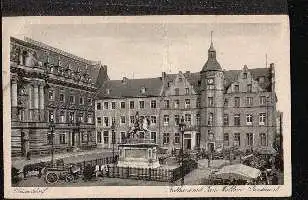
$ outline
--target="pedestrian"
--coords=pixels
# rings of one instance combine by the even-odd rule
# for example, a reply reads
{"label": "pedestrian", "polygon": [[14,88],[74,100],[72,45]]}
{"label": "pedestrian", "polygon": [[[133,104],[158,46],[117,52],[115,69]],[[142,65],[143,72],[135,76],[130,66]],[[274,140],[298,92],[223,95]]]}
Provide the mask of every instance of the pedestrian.
{"label": "pedestrian", "polygon": [[96,180],[97,180],[100,172],[100,169],[99,171],[100,167],[101,166],[97,165],[95,167],[95,172]]}
{"label": "pedestrian", "polygon": [[109,177],[109,172],[110,166],[108,164],[106,167],[106,176]]}
{"label": "pedestrian", "polygon": [[276,173],[274,173],[272,179],[272,185],[278,185],[278,177]]}
{"label": "pedestrian", "polygon": [[105,173],[105,165],[101,165],[101,169],[100,167],[101,171],[101,177],[103,177]]}

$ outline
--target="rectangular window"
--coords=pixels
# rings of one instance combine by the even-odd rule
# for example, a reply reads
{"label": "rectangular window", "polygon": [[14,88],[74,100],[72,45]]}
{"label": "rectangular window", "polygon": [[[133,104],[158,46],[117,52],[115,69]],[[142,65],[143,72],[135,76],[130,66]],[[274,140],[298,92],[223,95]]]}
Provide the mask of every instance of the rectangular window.
{"label": "rectangular window", "polygon": [[234,106],[236,107],[240,107],[240,97],[235,97],[234,100]]}
{"label": "rectangular window", "polygon": [[208,107],[212,107],[213,105],[213,97],[208,97]]}
{"label": "rectangular window", "polygon": [[152,124],[155,125],[157,121],[157,120],[156,116],[151,116],[151,126]]}
{"label": "rectangular window", "polygon": [[229,146],[229,134],[228,133],[224,133],[224,146]]}
{"label": "rectangular window", "polygon": [[109,118],[108,117],[104,117],[104,126],[107,127],[109,126]]}
{"label": "rectangular window", "polygon": [[201,121],[200,118],[200,114],[196,114],[196,125],[198,125],[199,126]]}
{"label": "rectangular window", "polygon": [[260,105],[265,105],[266,103],[266,97],[264,96],[260,96]]}
{"label": "rectangular window", "polygon": [[196,107],[199,108],[201,107],[201,103],[200,99],[197,99],[196,102]]}
{"label": "rectangular window", "polygon": [[102,123],[101,117],[97,117],[97,123],[100,124]]}
{"label": "rectangular window", "polygon": [[163,144],[169,144],[169,138],[170,140],[169,136],[169,133],[163,133]]}
{"label": "rectangular window", "polygon": [[253,118],[252,114],[247,114],[246,117],[246,125],[252,125]]}
{"label": "rectangular window", "polygon": [[252,86],[253,85],[249,84],[247,86],[247,92],[252,92]]}
{"label": "rectangular window", "polygon": [[139,101],[139,105],[140,109],[144,109],[145,105],[145,102],[143,101]]}
{"label": "rectangular window", "polygon": [[109,142],[109,132],[108,131],[104,131],[103,135],[104,139],[104,144],[108,144]]}
{"label": "rectangular window", "polygon": [[224,101],[224,106],[227,107],[228,105],[228,101],[227,97]]}
{"label": "rectangular window", "polygon": [[247,96],[246,101],[247,106],[252,106],[253,104],[253,97],[248,97]]}
{"label": "rectangular window", "polygon": [[87,123],[92,124],[93,118],[93,114],[92,113],[88,113],[87,119]]}
{"label": "rectangular window", "polygon": [[213,113],[209,113],[208,116],[208,126],[212,126],[213,124]]}
{"label": "rectangular window", "polygon": [[239,92],[239,85],[234,85],[234,92]]}
{"label": "rectangular window", "polygon": [[102,141],[102,137],[101,132],[97,132],[97,143],[101,143]]}
{"label": "rectangular window", "polygon": [[179,94],[179,88],[175,88],[175,95],[178,96]]}
{"label": "rectangular window", "polygon": [[264,113],[259,113],[259,125],[265,125],[266,121],[266,114]]}
{"label": "rectangular window", "polygon": [[82,142],[84,143],[89,141],[89,134],[85,132],[83,132],[82,135]]}
{"label": "rectangular window", "polygon": [[109,102],[104,102],[104,109],[108,109],[109,107]]}
{"label": "rectangular window", "polygon": [[240,114],[235,114],[234,117],[234,126],[240,126]]}
{"label": "rectangular window", "polygon": [[135,116],[130,116],[130,123],[133,124],[135,123]]}
{"label": "rectangular window", "polygon": [[76,103],[75,102],[75,96],[72,96],[72,94],[69,98],[69,100],[70,104]]}
{"label": "rectangular window", "polygon": [[115,126],[116,118],[114,117],[112,117],[112,126]]}
{"label": "rectangular window", "polygon": [[120,105],[121,105],[121,109],[125,109],[125,102],[121,102]]}
{"label": "rectangular window", "polygon": [[178,99],[174,101],[174,107],[175,109],[179,108],[179,100]]}
{"label": "rectangular window", "polygon": [[65,123],[65,112],[64,111],[60,111],[60,121],[61,123]]}
{"label": "rectangular window", "polygon": [[130,101],[130,109],[134,109],[134,101]]}
{"label": "rectangular window", "polygon": [[156,108],[156,100],[152,100],[151,103],[151,108]]}
{"label": "rectangular window", "polygon": [[97,110],[101,110],[101,103],[97,103]]}
{"label": "rectangular window", "polygon": [[67,135],[63,134],[60,134],[59,136],[59,140],[60,144],[65,144],[66,143],[65,139],[66,137],[65,136]]}
{"label": "rectangular window", "polygon": [[164,115],[164,124],[165,126],[169,124],[169,115]]}
{"label": "rectangular window", "polygon": [[175,115],[175,125],[178,126],[180,121],[180,119],[179,115]]}
{"label": "rectangular window", "polygon": [[49,133],[47,135],[47,144],[50,145],[53,143],[53,134]]}
{"label": "rectangular window", "polygon": [[191,114],[185,114],[185,121],[187,125],[191,125]]}
{"label": "rectangular window", "polygon": [[54,123],[55,121],[54,116],[54,112],[55,111],[51,110],[49,112],[49,122],[53,121]]}
{"label": "rectangular window", "polygon": [[120,135],[121,133],[121,143],[124,143],[125,141],[125,137],[126,139],[125,134],[125,132],[121,132]]}
{"label": "rectangular window", "polygon": [[81,111],[81,113],[79,113],[79,122],[82,122],[83,124],[84,120],[84,115]]}
{"label": "rectangular window", "polygon": [[240,146],[240,133],[234,133],[234,146]]}
{"label": "rectangular window", "polygon": [[49,100],[53,101],[54,99],[54,91],[49,91]]}
{"label": "rectangular window", "polygon": [[60,102],[64,102],[65,101],[65,97],[63,93],[60,93]]}
{"label": "rectangular window", "polygon": [[189,95],[189,88],[185,88],[185,95]]}
{"label": "rectangular window", "polygon": [[80,105],[83,105],[84,103],[84,98],[82,97],[80,97],[79,102]]}
{"label": "rectangular window", "polygon": [[253,133],[248,133],[246,134],[247,146],[253,146]]}
{"label": "rectangular window", "polygon": [[199,147],[200,147],[200,143],[201,137],[200,132],[197,132],[196,135],[196,146]]}
{"label": "rectangular window", "polygon": [[174,143],[177,144],[181,143],[180,142],[180,133],[175,133]]}
{"label": "rectangular window", "polygon": [[156,139],[156,132],[151,132],[151,138],[152,142],[156,143],[157,142]]}
{"label": "rectangular window", "polygon": [[260,133],[260,142],[261,146],[267,146],[267,138],[265,133]]}
{"label": "rectangular window", "polygon": [[228,126],[229,124],[229,115],[228,114],[224,114],[224,126]]}
{"label": "rectangular window", "polygon": [[88,98],[88,102],[87,100],[88,105],[92,105],[92,98]]}
{"label": "rectangular window", "polygon": [[111,107],[112,109],[116,109],[116,102],[111,102]]}
{"label": "rectangular window", "polygon": [[185,108],[190,108],[190,99],[185,99]]}
{"label": "rectangular window", "polygon": [[125,120],[126,122],[125,116],[121,116],[120,122],[122,123],[120,124],[125,124],[126,123]]}
{"label": "rectangular window", "polygon": [[69,118],[71,123],[75,122],[75,113],[74,112],[70,112],[69,114]]}
{"label": "rectangular window", "polygon": [[169,101],[170,100],[164,100],[164,107],[167,109],[169,109],[170,106],[169,103],[170,105]]}

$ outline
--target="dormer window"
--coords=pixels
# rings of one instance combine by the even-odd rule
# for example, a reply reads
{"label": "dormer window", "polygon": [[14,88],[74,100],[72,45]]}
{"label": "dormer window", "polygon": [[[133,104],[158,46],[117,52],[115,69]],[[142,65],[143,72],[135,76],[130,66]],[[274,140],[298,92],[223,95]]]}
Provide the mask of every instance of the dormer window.
{"label": "dormer window", "polygon": [[247,72],[243,73],[243,79],[247,79],[247,73],[245,73]]}
{"label": "dormer window", "polygon": [[146,92],[146,88],[144,87],[141,88],[141,93],[144,94]]}

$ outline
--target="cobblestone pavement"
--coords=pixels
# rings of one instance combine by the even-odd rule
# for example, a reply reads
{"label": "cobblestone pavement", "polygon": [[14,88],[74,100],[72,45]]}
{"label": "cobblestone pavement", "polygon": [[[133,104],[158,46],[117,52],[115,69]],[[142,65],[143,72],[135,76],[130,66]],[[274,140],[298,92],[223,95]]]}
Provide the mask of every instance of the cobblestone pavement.
{"label": "cobblestone pavement", "polygon": [[[95,150],[78,152],[64,153],[60,154],[56,154],[54,155],[54,159],[63,159],[65,164],[66,163],[80,162],[84,161],[93,160],[100,158],[107,157],[112,157],[112,150],[108,149],[97,149]],[[51,155],[48,156],[31,158],[31,160],[27,160],[26,158],[22,157],[23,158],[19,157],[12,158],[12,166],[13,166],[18,169],[22,169],[24,165],[31,164],[42,162],[46,162],[51,160]],[[114,152],[117,153],[117,151]]]}

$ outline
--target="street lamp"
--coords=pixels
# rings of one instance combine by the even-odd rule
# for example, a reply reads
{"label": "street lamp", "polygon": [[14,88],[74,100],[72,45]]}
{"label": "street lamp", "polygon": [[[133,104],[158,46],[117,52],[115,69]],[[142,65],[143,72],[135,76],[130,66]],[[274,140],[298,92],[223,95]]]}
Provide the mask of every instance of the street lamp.
{"label": "street lamp", "polygon": [[181,179],[181,185],[184,185],[184,164],[183,166],[184,158],[184,133],[186,125],[184,122],[184,118],[182,115],[181,122],[179,124],[179,128],[182,136],[181,147],[181,173],[182,178]]}
{"label": "street lamp", "polygon": [[51,135],[51,141],[52,145],[51,154],[51,161],[53,167],[54,164],[54,131],[55,127],[54,120],[52,119],[50,119],[49,128]]}
{"label": "street lamp", "polygon": [[114,151],[115,137],[115,130],[114,132],[115,127],[115,123],[113,121],[111,126],[112,132],[112,152],[113,162],[114,164],[115,160],[114,154],[115,152]]}

